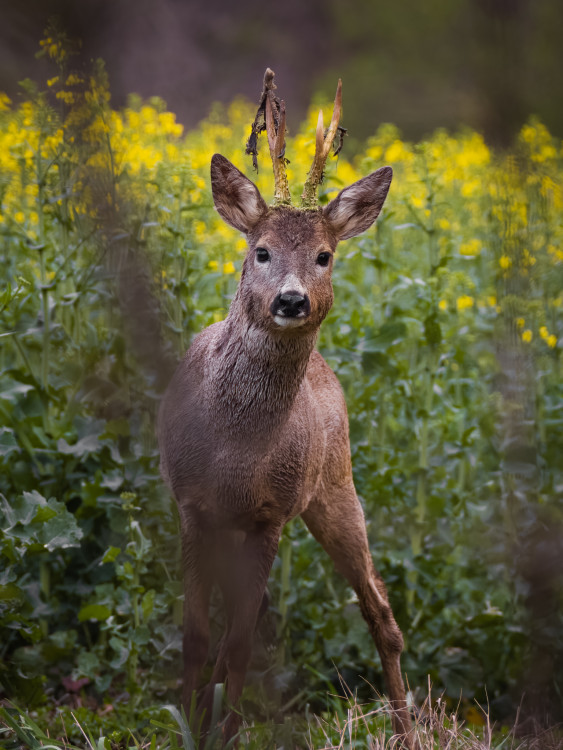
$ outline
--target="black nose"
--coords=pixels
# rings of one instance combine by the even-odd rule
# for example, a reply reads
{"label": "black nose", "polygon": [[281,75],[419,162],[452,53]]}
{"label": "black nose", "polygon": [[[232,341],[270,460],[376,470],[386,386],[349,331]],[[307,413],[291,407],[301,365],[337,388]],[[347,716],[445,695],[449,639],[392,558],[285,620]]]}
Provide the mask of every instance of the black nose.
{"label": "black nose", "polygon": [[274,315],[279,314],[289,317],[298,317],[301,313],[306,314],[308,306],[308,298],[297,292],[290,291],[279,295],[274,302],[273,309]]}

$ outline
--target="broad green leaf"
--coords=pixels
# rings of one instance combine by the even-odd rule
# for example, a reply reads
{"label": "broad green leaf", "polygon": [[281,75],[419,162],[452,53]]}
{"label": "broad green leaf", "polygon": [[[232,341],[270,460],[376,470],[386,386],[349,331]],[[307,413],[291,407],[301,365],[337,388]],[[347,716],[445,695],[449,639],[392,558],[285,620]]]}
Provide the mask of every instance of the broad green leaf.
{"label": "broad green leaf", "polygon": [[0,389],[0,398],[4,400],[9,401],[13,403],[17,401],[19,397],[26,394],[30,391],[34,390],[33,386],[28,384],[22,383],[18,383],[8,388],[4,388]]}
{"label": "broad green leaf", "polygon": [[112,546],[110,546],[106,551],[102,559],[102,563],[110,563],[115,561],[118,556],[121,552],[121,548]]}
{"label": "broad green leaf", "polygon": [[57,448],[60,453],[71,455],[78,457],[82,457],[90,453],[94,453],[100,450],[101,445],[97,436],[98,435],[88,435],[78,440],[76,444],[69,445],[64,438],[60,438],[57,443]]}
{"label": "broad green leaf", "polygon": [[58,511],[56,515],[45,522],[42,526],[38,534],[38,538],[45,546],[49,551],[60,548],[77,547],[83,536],[83,532],[77,524],[76,519],[64,507]]}
{"label": "broad green leaf", "polygon": [[24,492],[23,495],[10,502],[3,496],[0,496],[0,505],[6,520],[4,526],[4,530],[11,530],[19,523],[24,527],[31,523],[40,507],[46,506],[47,501],[38,491],[34,490],[30,492]]}
{"label": "broad green leaf", "polygon": [[78,618],[81,623],[88,620],[103,621],[107,620],[111,616],[111,611],[107,606],[99,604],[93,604],[83,607],[78,613]]}

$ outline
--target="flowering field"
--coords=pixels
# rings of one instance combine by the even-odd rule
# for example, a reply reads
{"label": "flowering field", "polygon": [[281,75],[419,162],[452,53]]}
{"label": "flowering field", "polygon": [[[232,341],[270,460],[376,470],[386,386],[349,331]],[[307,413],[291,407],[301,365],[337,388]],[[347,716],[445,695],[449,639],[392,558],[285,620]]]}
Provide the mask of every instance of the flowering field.
{"label": "flowering field", "polygon": [[[126,743],[125,725],[143,739],[171,723],[161,704],[179,701],[181,626],[181,569],[175,510],[159,478],[153,416],[170,366],[202,328],[225,316],[245,257],[245,239],[222,222],[212,206],[208,174],[212,153],[222,153],[252,178],[244,147],[254,115],[253,106],[241,101],[215,109],[194,132],[185,133],[162,102],[132,99],[124,111],[112,110],[103,65],[86,74],[71,73],[69,48],[50,36],[41,45],[54,66],[53,77],[40,87],[28,82],[19,104],[0,94],[0,251],[4,278],[0,294],[0,590],[1,696],[30,712],[36,727],[80,745],[82,731]],[[386,163],[395,170],[390,194],[375,229],[339,247],[334,275],[335,305],[321,331],[319,347],[343,385],[348,402],[356,486],[364,504],[374,559],[385,580],[406,644],[403,666],[416,702],[427,694],[428,680],[468,722],[484,723],[476,702],[489,705],[494,720],[511,722],[523,689],[544,708],[563,687],[562,565],[563,421],[561,362],[563,343],[563,149],[540,123],[531,119],[522,129],[511,153],[493,153],[476,132],[438,133],[418,144],[404,143],[393,126],[383,124],[352,159],[342,155],[328,164],[319,199],[325,203],[343,187]],[[272,609],[258,635],[254,665],[245,694],[245,715],[265,732],[298,744],[313,713],[325,719],[306,730],[314,748],[340,736],[330,716],[346,714],[346,702],[332,697],[347,688],[368,704],[383,687],[377,656],[351,594],[299,520],[286,528],[271,579]],[[314,153],[315,108],[287,143],[289,185],[297,199]],[[254,179],[267,201],[273,196],[273,182],[265,149]]]}

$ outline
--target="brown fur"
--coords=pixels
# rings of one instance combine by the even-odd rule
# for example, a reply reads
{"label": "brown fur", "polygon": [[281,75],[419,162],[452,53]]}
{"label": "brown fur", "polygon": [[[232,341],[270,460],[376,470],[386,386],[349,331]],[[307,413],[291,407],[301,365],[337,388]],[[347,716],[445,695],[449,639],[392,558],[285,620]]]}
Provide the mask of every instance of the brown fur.
{"label": "brown fur", "polygon": [[[244,262],[240,284],[226,320],[207,328],[195,339],[169,386],[158,417],[162,472],[177,501],[181,520],[185,582],[184,635],[184,705],[187,711],[207,656],[209,635],[208,610],[211,585],[217,581],[224,596],[228,623],[210,684],[201,701],[209,709],[214,683],[226,681],[227,699],[235,707],[242,691],[255,626],[283,525],[299,514],[358,594],[361,610],[380,653],[390,698],[395,708],[395,730],[404,737],[411,730],[399,660],[403,639],[389,606],[384,584],[372,565],[363,513],[353,485],[346,408],[339,382],[314,347],[320,325],[334,301],[331,282],[332,258],[338,239],[361,232],[374,221],[386,197],[392,171],[386,167],[341,193],[325,210],[305,211],[284,207],[267,209],[255,186],[224,158],[216,155],[212,162],[212,183],[216,207],[225,220],[246,233],[250,249]],[[310,310],[300,326],[276,314],[275,298],[287,286],[298,287],[310,300]],[[230,712],[225,727],[226,740],[238,731],[238,713]],[[271,259],[265,264],[257,260],[256,247],[268,249]],[[326,268],[316,261],[323,251],[332,255]]]}

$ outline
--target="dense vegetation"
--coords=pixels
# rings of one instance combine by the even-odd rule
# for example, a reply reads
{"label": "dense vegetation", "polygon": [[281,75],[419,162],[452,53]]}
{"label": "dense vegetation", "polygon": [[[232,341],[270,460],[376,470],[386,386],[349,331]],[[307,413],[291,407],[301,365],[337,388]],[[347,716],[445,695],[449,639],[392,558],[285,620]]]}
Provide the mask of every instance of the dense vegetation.
{"label": "dense vegetation", "polygon": [[[152,722],[171,723],[161,704],[178,701],[181,632],[181,567],[175,508],[159,477],[154,418],[170,362],[181,355],[199,330],[226,315],[245,252],[245,240],[222,223],[211,204],[208,175],[211,154],[221,152],[250,175],[243,147],[254,113],[243,101],[217,110],[187,136],[161,102],[135,100],[122,112],[111,109],[103,65],[81,75],[71,71],[71,49],[57,37],[47,37],[41,47],[57,68],[44,90],[27,81],[19,106],[0,95],[0,252],[4,276],[0,299],[0,638],[2,695],[29,712],[43,731],[81,743],[81,722],[91,734],[126,740],[128,728],[147,738]],[[336,303],[322,330],[319,347],[344,386],[349,408],[355,478],[365,509],[374,558],[385,580],[407,644],[403,664],[416,701],[426,696],[429,683],[469,720],[479,719],[473,700],[490,705],[494,719],[513,719],[523,688],[546,709],[562,688],[561,559],[563,419],[561,368],[563,305],[562,148],[538,121],[528,123],[510,154],[493,154],[476,132],[438,133],[416,146],[402,141],[393,126],[382,126],[351,162],[342,156],[328,166],[320,197],[324,203],[342,187],[385,163],[395,170],[390,196],[375,229],[340,246],[334,276]],[[298,519],[285,530],[271,580],[272,607],[257,638],[254,666],[245,694],[245,716],[258,722],[307,719],[341,709],[331,695],[347,687],[364,702],[383,689],[377,656],[350,591]],[[314,111],[296,135],[288,137],[289,181],[297,197],[314,150]],[[264,153],[256,183],[268,200],[273,183]],[[322,725],[311,723],[311,746],[324,746]],[[280,737],[299,731],[285,724]]]}

